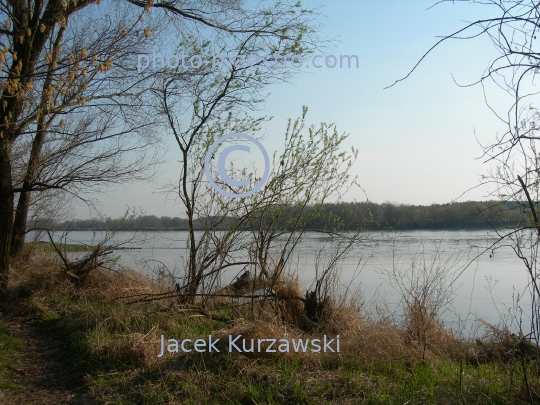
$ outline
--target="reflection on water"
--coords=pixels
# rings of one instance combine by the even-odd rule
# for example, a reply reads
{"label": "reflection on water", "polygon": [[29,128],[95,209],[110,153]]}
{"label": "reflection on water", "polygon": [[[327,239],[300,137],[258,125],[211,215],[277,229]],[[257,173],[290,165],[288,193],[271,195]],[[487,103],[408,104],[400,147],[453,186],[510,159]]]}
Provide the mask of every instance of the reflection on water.
{"label": "reflection on water", "polygon": [[[364,242],[355,246],[339,264],[341,271],[341,285],[356,293],[367,308],[384,307],[391,313],[398,313],[400,295],[389,283],[387,273],[394,269],[404,271],[410,266],[413,260],[422,263],[446,266],[450,280],[456,278],[452,286],[455,291],[453,305],[445,315],[445,320],[457,329],[461,329],[465,323],[470,330],[472,321],[479,317],[490,323],[497,323],[512,313],[516,298],[525,292],[520,302],[525,317],[530,311],[530,299],[527,290],[528,281],[525,267],[509,246],[492,251],[490,247],[496,239],[494,232],[482,231],[406,231],[389,235],[372,233],[366,236]],[[161,268],[176,277],[181,278],[187,252],[186,247],[187,232],[146,232],[140,234],[124,246],[138,249],[117,251],[121,265],[152,276]],[[306,288],[313,282],[317,268],[324,264],[325,254],[331,252],[331,240],[316,233],[308,233],[289,262],[289,270],[297,273],[300,281]],[[88,231],[73,231],[68,235],[67,242],[89,244],[99,240],[102,234]],[[222,283],[229,283],[241,269],[232,267],[220,278]],[[130,240],[136,235],[132,232],[118,232],[117,241]],[[525,319],[522,328],[527,329]]]}

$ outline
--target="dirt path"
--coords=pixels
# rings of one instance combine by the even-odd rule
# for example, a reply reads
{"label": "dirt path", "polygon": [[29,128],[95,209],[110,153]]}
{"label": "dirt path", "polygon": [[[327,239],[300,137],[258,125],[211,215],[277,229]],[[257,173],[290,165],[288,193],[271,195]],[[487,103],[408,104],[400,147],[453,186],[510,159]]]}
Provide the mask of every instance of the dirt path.
{"label": "dirt path", "polygon": [[37,404],[41,405],[74,404],[85,404],[80,388],[81,384],[69,371],[68,363],[70,359],[66,356],[68,345],[50,328],[44,327],[33,324],[25,319],[4,319],[13,334],[23,342],[23,349],[16,354],[19,361],[18,365],[11,369],[12,382],[20,388],[0,390],[0,404],[18,405]]}

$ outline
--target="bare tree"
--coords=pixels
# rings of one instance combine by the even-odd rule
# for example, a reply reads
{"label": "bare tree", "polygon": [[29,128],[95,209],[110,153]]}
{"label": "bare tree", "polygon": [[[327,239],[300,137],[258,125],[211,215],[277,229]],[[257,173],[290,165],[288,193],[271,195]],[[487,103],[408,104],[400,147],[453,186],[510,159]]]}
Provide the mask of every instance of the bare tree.
{"label": "bare tree", "polygon": [[[60,133],[52,128],[69,111],[82,116],[91,102],[95,111],[108,112],[119,121],[113,131],[119,135],[135,131],[138,116],[132,111],[147,101],[141,91],[142,76],[136,74],[136,64],[117,63],[133,56],[134,48],[125,47],[126,40],[134,46],[143,38],[163,39],[158,28],[163,26],[169,40],[204,29],[223,34],[220,38],[225,42],[230,38],[253,35],[288,38],[289,34],[281,23],[285,19],[292,20],[301,34],[307,34],[312,15],[298,4],[287,3],[248,5],[238,1],[207,0],[202,2],[180,1],[143,1],[101,2],[96,0],[65,1],[61,0],[37,1],[0,1],[0,18],[6,22],[0,32],[2,72],[1,82],[2,88],[0,122],[0,291],[5,291],[8,282],[11,244],[14,222],[14,195],[19,194],[20,207],[17,211],[17,233],[13,248],[15,252],[20,245],[31,192],[43,188],[66,187],[66,177],[44,184],[37,180],[37,163],[42,158],[45,134]],[[14,185],[11,150],[24,134],[32,134],[35,140],[30,148],[21,184]],[[98,180],[79,173],[71,184]],[[97,21],[109,26],[110,31],[88,30]],[[60,45],[79,51],[68,55],[62,54]],[[105,138],[111,134],[97,130],[98,135]],[[96,51],[89,54],[89,44],[93,44]],[[54,159],[65,158],[61,153],[57,153]],[[159,21],[155,26],[147,22]],[[148,47],[157,42],[146,42]],[[116,170],[121,171],[117,161]],[[106,32],[105,39],[99,36]],[[88,137],[81,145],[88,143]],[[123,128],[118,127],[122,121]]]}
{"label": "bare tree", "polygon": [[[210,186],[204,177],[205,156],[209,146],[218,138],[229,132],[253,132],[258,130],[261,121],[249,118],[235,119],[229,113],[223,121],[212,116],[207,125],[191,132],[193,126],[181,133],[177,128],[167,91],[163,91],[166,113],[182,153],[182,171],[179,184],[179,197],[186,210],[189,226],[188,253],[184,283],[181,289],[187,301],[193,303],[195,295],[208,293],[215,280],[223,271],[232,267],[241,272],[248,270],[256,280],[264,280],[268,289],[273,289],[280,277],[295,248],[310,227],[326,215],[325,203],[332,198],[339,201],[343,195],[355,182],[355,178],[351,178],[349,170],[356,157],[356,149],[348,153],[339,150],[347,136],[339,134],[333,125],[324,124],[307,127],[305,123],[306,107],[300,119],[288,122],[283,153],[274,155],[272,167],[266,185],[253,195],[237,199],[223,196]],[[254,186],[261,179],[254,170],[231,168],[231,177],[251,177],[250,185],[234,187],[219,178],[214,167],[209,167],[214,179],[222,189],[238,195]],[[327,224],[327,233],[338,233],[340,226],[338,219]]]}
{"label": "bare tree", "polygon": [[[130,22],[127,15],[113,26],[103,21],[73,19],[67,19],[64,25],[58,28],[45,46],[45,72],[43,78],[38,77],[33,81],[31,90],[25,95],[27,104],[23,113],[27,115],[28,124],[14,141],[12,150],[26,151],[13,167],[13,190],[17,199],[10,255],[15,256],[22,248],[31,198],[31,193],[54,189],[67,191],[72,195],[81,197],[85,189],[95,190],[97,184],[126,181],[131,175],[135,178],[149,176],[145,172],[156,160],[142,152],[137,159],[132,152],[147,150],[149,146],[159,140],[148,136],[133,137],[137,132],[148,131],[150,120],[143,125],[130,117],[131,128],[120,121],[125,122],[131,106],[140,108],[140,103],[123,101],[119,95],[123,93],[123,100],[132,99],[139,77],[123,74],[130,65],[129,55],[139,50],[144,40],[133,35],[119,42],[118,33]],[[116,96],[116,105],[109,101]]]}
{"label": "bare tree", "polygon": [[[180,200],[185,208],[189,226],[189,258],[187,258],[186,296],[191,302],[208,273],[217,277],[224,268],[232,267],[229,257],[244,248],[238,246],[249,245],[247,235],[238,231],[247,225],[254,212],[253,205],[261,204],[250,200],[234,201],[224,201],[205,181],[204,160],[207,149],[219,136],[232,132],[257,133],[266,118],[254,118],[246,114],[264,100],[263,90],[271,83],[287,80],[295,69],[290,68],[266,68],[263,61],[250,62],[250,58],[257,55],[272,55],[276,58],[284,58],[293,54],[301,55],[308,52],[316,41],[311,26],[311,14],[297,13],[285,13],[279,10],[264,10],[266,29],[230,39],[218,34],[213,41],[202,41],[195,37],[186,37],[179,46],[183,49],[191,49],[193,54],[202,55],[204,60],[212,59],[212,55],[228,55],[227,62],[218,66],[204,64],[195,70],[186,71],[180,68],[163,70],[161,84],[155,91],[161,102],[156,106],[158,115],[166,118],[165,123],[172,134],[180,150],[182,169],[178,188]],[[204,229],[203,236],[199,239],[194,232],[197,227]],[[253,265],[251,261],[245,260],[233,265]],[[219,237],[218,233],[222,228],[227,230]]]}
{"label": "bare tree", "polygon": [[[540,117],[537,105],[538,88],[535,81],[540,68],[540,56],[537,39],[540,22],[540,3],[529,0],[494,0],[480,1],[472,0],[467,2],[487,7],[486,14],[493,12],[495,17],[477,20],[467,24],[462,29],[443,37],[428,51],[402,80],[409,76],[432,50],[449,40],[467,40],[480,36],[489,38],[498,54],[488,65],[486,69],[476,82],[467,85],[479,85],[483,87],[487,104],[506,127],[506,131],[492,142],[483,146],[483,160],[492,167],[488,175],[484,176],[482,183],[491,183],[496,187],[493,193],[507,209],[520,210],[519,224],[508,229],[494,228],[500,238],[495,246],[510,246],[525,265],[529,282],[528,293],[531,297],[528,325],[522,325],[521,337],[540,343],[540,269],[539,265],[540,225],[538,209],[540,205],[540,161],[537,143],[540,139]],[[491,104],[486,92],[487,85],[499,89],[506,93],[511,101],[505,111],[500,111]],[[534,402],[533,394],[523,365],[524,379],[530,401]]]}

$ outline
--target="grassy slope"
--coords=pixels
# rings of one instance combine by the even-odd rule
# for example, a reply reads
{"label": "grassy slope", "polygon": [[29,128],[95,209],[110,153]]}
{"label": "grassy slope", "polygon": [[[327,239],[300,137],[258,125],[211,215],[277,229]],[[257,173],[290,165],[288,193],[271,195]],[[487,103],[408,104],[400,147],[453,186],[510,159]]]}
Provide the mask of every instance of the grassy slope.
{"label": "grassy slope", "polygon": [[[476,367],[468,365],[453,354],[454,347],[429,355],[426,363],[421,361],[416,350],[403,339],[404,333],[389,325],[366,324],[352,318],[334,322],[334,327],[350,329],[340,331],[343,338],[343,353],[330,355],[280,355],[272,357],[247,358],[239,354],[177,354],[158,361],[159,336],[191,338],[241,332],[244,336],[261,337],[284,334],[299,336],[302,332],[269,320],[237,325],[233,327],[202,317],[187,316],[173,301],[157,301],[128,305],[118,297],[145,292],[158,292],[165,288],[131,273],[113,275],[96,271],[81,290],[77,290],[61,277],[51,259],[42,255],[39,262],[20,264],[13,279],[10,300],[2,306],[2,313],[28,316],[44,327],[53,329],[71,342],[71,372],[85,382],[88,403],[109,404],[226,404],[330,404],[377,404],[416,403],[449,404],[462,403],[511,404],[528,403],[519,362],[492,362]],[[0,323],[0,376],[13,359],[13,352],[21,349],[21,344],[11,336],[6,326]],[[529,378],[534,389],[538,390],[538,382],[529,364]],[[10,381],[1,380],[6,388]]]}

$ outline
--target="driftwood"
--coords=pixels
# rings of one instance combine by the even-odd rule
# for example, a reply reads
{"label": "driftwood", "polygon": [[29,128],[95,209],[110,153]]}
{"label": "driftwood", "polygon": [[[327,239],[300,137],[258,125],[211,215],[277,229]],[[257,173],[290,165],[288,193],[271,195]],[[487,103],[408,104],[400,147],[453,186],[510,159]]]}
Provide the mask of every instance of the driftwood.
{"label": "driftwood", "polygon": [[[241,298],[245,297],[251,293],[258,291],[266,287],[267,283],[252,277],[250,271],[245,271],[242,275],[238,276],[233,282],[225,287],[218,290],[214,293],[208,294],[208,296],[228,296],[232,298]],[[256,294],[262,296],[268,295],[266,294]]]}
{"label": "driftwood", "polygon": [[245,271],[235,282],[231,284],[231,288],[235,291],[238,292],[246,290],[249,286],[254,284],[249,271]]}

